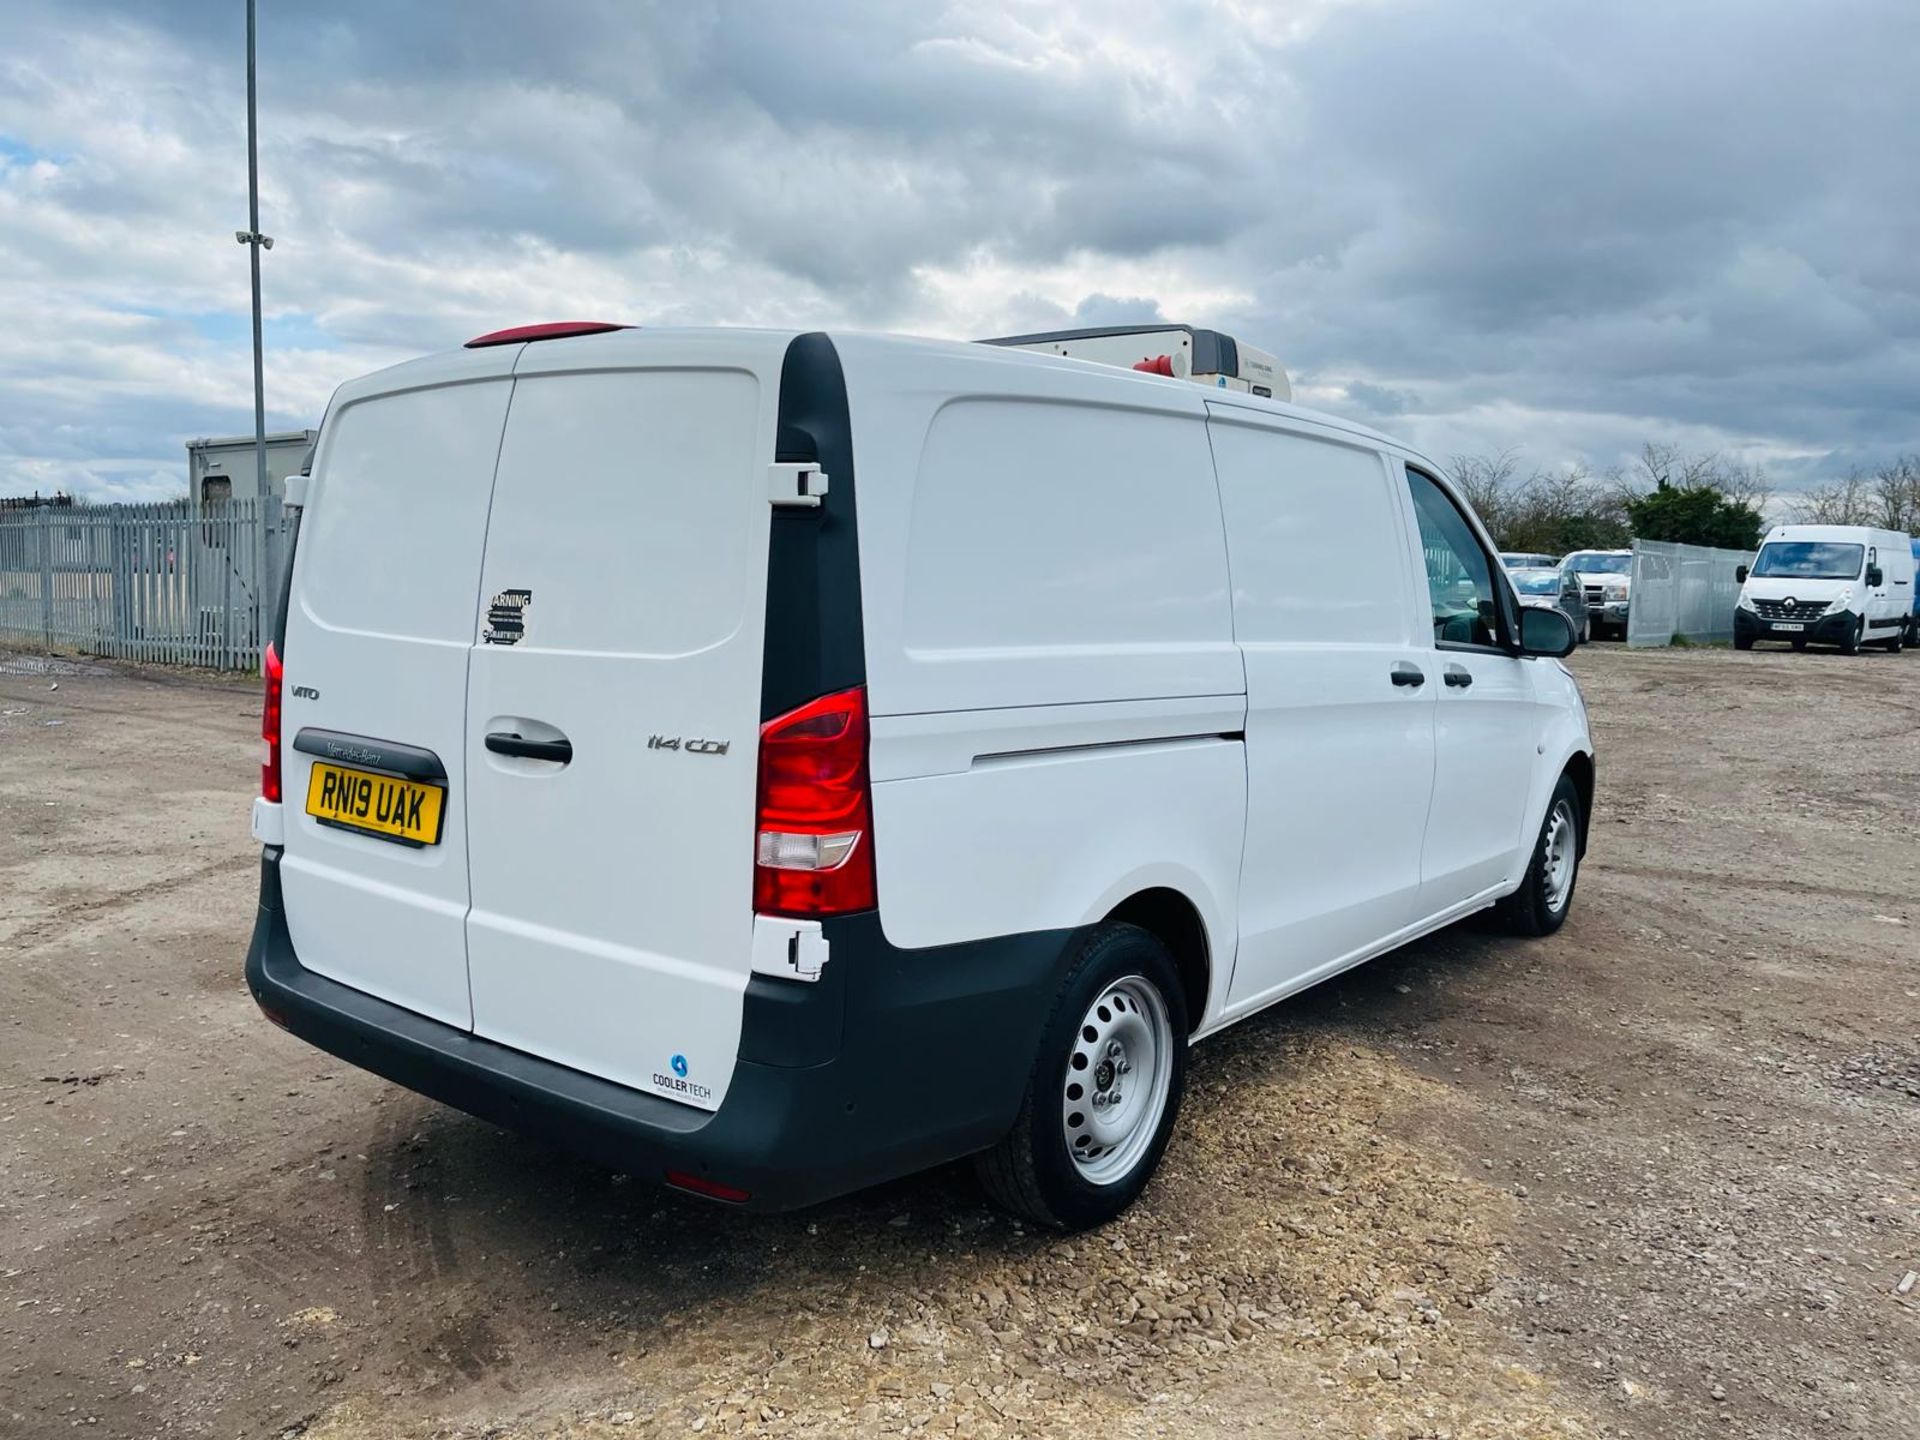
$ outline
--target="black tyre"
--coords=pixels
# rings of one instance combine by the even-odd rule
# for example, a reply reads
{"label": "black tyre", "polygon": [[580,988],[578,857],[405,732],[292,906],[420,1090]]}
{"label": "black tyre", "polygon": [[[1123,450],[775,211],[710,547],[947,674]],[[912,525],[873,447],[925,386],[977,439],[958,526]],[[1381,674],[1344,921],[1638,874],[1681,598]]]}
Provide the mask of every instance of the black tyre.
{"label": "black tyre", "polygon": [[1791,642],[1792,649],[1797,652],[1804,652],[1807,648],[1809,642],[1804,638],[1793,638]]}
{"label": "black tyre", "polygon": [[1904,625],[1884,642],[1885,647],[1891,654],[1899,654],[1904,650],[1906,641]]}
{"label": "black tyre", "polygon": [[1755,643],[1752,636],[1736,636],[1734,642],[1735,650],[1748,651],[1753,649]]}
{"label": "black tyre", "polygon": [[1583,822],[1579,792],[1570,775],[1562,774],[1552,794],[1529,867],[1520,888],[1497,904],[1496,914],[1502,925],[1513,933],[1530,936],[1546,936],[1560,929],[1570,909],[1577,879]]}
{"label": "black tyre", "polygon": [[1864,633],[1865,620],[1863,616],[1856,619],[1848,634],[1840,643],[1841,653],[1852,656],[1859,653]]}
{"label": "black tyre", "polygon": [[1089,936],[1056,995],[1013,1129],[1000,1143],[976,1158],[976,1170],[986,1191],[1002,1207],[1039,1224],[1063,1230],[1079,1230],[1112,1220],[1137,1198],[1154,1173],[1175,1124],[1184,1090],[1188,1026],[1184,995],[1173,958],[1157,937],[1131,924],[1107,924]]}

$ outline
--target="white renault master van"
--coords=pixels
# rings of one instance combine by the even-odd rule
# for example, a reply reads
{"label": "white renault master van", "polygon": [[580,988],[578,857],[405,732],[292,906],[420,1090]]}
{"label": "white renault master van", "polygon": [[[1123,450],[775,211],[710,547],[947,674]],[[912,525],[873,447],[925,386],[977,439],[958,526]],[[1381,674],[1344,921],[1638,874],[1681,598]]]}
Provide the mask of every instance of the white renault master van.
{"label": "white renault master van", "polygon": [[1520,932],[1546,935],[1567,915],[1591,809],[1595,763],[1563,614],[1518,606],[1490,540],[1435,465],[1375,433],[1248,392],[1000,346],[865,336],[569,325],[499,333],[341,387],[295,500],[303,509],[265,689],[261,900],[246,975],[267,1017],[318,1047],[473,1114],[565,1142],[625,1171],[742,1207],[789,1208],[970,1154],[997,1199],[1042,1223],[1074,1228],[1114,1216],[1148,1182],[1179,1112],[1188,1044],[1413,937],[1496,903]]}
{"label": "white renault master van", "polygon": [[1735,573],[1742,584],[1734,616],[1736,649],[1750,649],[1757,640],[1779,640],[1802,650],[1808,643],[1831,644],[1852,655],[1866,644],[1879,644],[1896,653],[1902,650],[1912,621],[1915,593],[1915,566],[1910,537],[1900,532],[1859,526],[1792,524],[1770,529],[1751,567],[1741,566]]}

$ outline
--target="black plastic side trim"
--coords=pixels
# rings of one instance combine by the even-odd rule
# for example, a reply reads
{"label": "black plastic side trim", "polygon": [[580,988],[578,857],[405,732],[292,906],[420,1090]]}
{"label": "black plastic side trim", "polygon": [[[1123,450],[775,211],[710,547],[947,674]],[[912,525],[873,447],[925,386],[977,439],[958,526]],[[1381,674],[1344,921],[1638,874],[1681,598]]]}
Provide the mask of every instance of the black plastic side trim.
{"label": "black plastic side trim", "polygon": [[298,732],[293,742],[294,750],[337,763],[362,766],[420,780],[446,782],[448,773],[441,759],[432,751],[373,738],[306,726]]}
{"label": "black plastic side trim", "polygon": [[818,464],[829,476],[829,490],[818,508],[774,508],[771,520],[761,706],[762,720],[770,719],[815,698],[866,682],[858,547],[855,467],[845,379],[836,351],[825,333],[808,333],[792,340],[783,361],[775,460]]}

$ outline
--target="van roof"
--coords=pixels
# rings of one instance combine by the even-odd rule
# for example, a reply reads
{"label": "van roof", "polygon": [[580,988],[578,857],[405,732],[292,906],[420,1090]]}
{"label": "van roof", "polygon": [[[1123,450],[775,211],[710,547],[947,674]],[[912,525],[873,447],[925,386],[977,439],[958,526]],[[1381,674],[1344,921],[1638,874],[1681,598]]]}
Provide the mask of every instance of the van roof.
{"label": "van roof", "polygon": [[[1004,343],[939,339],[892,333],[825,329],[828,338],[896,348],[903,354],[928,353],[964,354],[998,365],[1039,370],[1069,368],[1080,375],[1095,371],[1116,387],[1152,386],[1170,407],[1198,412],[1207,403],[1282,416],[1340,432],[1392,449],[1430,469],[1443,468],[1404,442],[1346,418],[1294,403],[1232,390],[1217,390],[1093,361],[1010,348]],[[753,347],[814,332],[791,328],[636,326],[590,332],[571,330],[548,339],[519,343],[508,341],[477,349],[463,348],[425,355],[346,382],[335,394],[334,405],[482,371],[501,375],[512,370],[525,343],[537,343],[542,354],[570,349],[577,353],[656,344],[669,337],[696,338],[710,344],[725,337]]]}
{"label": "van roof", "polygon": [[1901,534],[1874,525],[1802,524],[1783,524],[1772,527],[1764,537],[1763,542],[1777,540],[1798,540],[1817,541],[1821,540],[1860,541],[1867,537]]}

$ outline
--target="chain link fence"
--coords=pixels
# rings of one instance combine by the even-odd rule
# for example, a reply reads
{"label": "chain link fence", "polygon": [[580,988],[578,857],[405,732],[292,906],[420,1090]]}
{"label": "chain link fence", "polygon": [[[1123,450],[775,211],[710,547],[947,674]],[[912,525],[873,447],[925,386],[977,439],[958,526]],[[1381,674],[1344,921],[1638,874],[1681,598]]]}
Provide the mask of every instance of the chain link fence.
{"label": "chain link fence", "polygon": [[1737,566],[1752,563],[1755,552],[1638,540],[1633,542],[1627,641],[1630,648],[1664,647],[1678,641],[1703,644],[1730,643],[1733,637],[1733,616],[1741,584],[1734,576]]}
{"label": "chain link fence", "polygon": [[257,670],[278,594],[287,517],[278,498],[232,500],[191,514],[186,501],[159,504],[27,508],[0,512],[0,644],[226,670]]}

